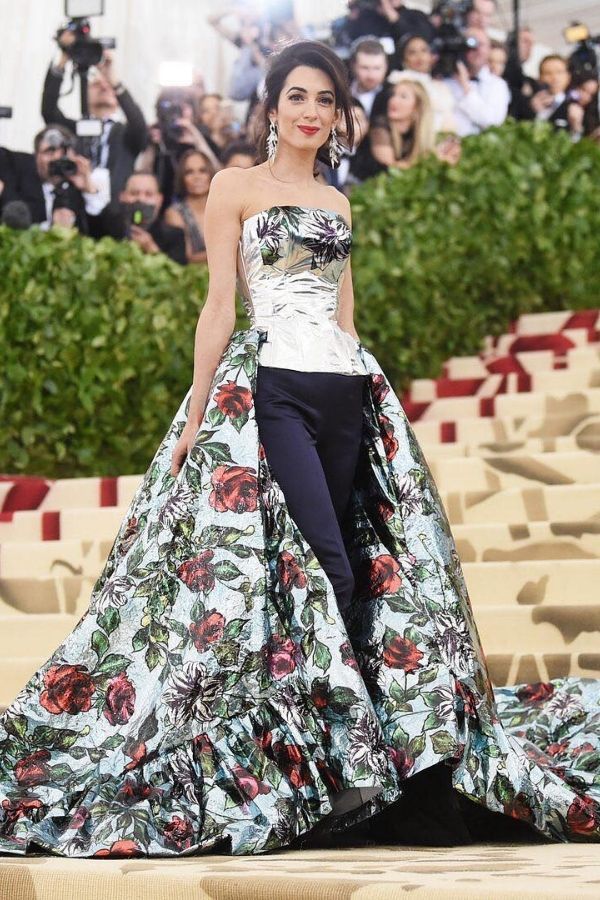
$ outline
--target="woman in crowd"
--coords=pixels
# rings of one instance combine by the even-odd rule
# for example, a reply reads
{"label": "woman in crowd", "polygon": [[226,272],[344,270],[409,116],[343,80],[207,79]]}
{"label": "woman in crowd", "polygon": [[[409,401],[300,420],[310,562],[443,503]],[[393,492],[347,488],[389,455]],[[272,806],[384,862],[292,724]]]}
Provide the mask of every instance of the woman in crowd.
{"label": "woman in crowd", "polygon": [[399,49],[403,70],[393,70],[388,77],[390,84],[406,78],[422,83],[427,91],[432,106],[434,119],[434,127],[436,132],[456,132],[456,124],[454,114],[454,99],[446,83],[439,79],[434,79],[431,74],[436,58],[428,42],[422,37],[408,34],[399,43]]}
{"label": "woman in crowd", "polygon": [[210,185],[215,169],[209,157],[201,151],[190,149],[183,154],[178,163],[175,175],[175,193],[178,199],[165,212],[165,223],[183,229],[185,233],[187,258],[189,263],[206,263],[206,249],[203,234],[204,213]]}

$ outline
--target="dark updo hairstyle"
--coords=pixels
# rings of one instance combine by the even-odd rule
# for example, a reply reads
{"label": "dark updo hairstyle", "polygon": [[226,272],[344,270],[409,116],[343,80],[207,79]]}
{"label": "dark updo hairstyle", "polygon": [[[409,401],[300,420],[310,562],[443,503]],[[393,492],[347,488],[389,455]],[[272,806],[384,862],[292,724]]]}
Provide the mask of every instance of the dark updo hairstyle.
{"label": "dark updo hairstyle", "polygon": [[[347,71],[343,62],[328,46],[318,41],[306,40],[299,40],[286,44],[272,53],[267,60],[267,71],[264,90],[257,119],[257,155],[260,162],[267,161],[267,138],[269,131],[269,110],[276,109],[283,86],[289,73],[297,66],[307,66],[321,70],[330,77],[334,85],[335,103],[336,110],[341,109],[346,133],[338,135],[339,143],[348,150],[354,142],[354,125],[352,113],[352,100],[349,87]],[[330,166],[329,139],[317,150],[316,159]],[[315,163],[314,177],[319,174],[319,168]]]}

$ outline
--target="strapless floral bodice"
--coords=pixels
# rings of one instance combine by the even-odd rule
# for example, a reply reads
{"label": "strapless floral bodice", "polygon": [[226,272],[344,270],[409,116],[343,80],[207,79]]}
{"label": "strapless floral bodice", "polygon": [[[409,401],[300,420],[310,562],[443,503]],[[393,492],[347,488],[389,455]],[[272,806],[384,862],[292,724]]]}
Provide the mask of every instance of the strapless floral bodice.
{"label": "strapless floral bodice", "polygon": [[267,334],[260,348],[259,364],[313,372],[322,371],[346,374],[365,374],[364,364],[360,357],[357,341],[339,326],[337,320],[342,275],[350,257],[353,233],[342,214],[329,209],[291,205],[277,205],[259,212],[245,219],[242,225],[238,287],[252,325]]}

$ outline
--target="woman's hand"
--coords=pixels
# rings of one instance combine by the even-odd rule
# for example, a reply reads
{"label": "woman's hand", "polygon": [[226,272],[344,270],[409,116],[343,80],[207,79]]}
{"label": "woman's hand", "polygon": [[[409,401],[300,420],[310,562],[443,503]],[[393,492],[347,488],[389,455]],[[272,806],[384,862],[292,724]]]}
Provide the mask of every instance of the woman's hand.
{"label": "woman's hand", "polygon": [[173,450],[170,473],[174,476],[178,474],[182,467],[184,461],[193,447],[195,438],[198,431],[198,426],[188,422],[185,426],[183,431]]}

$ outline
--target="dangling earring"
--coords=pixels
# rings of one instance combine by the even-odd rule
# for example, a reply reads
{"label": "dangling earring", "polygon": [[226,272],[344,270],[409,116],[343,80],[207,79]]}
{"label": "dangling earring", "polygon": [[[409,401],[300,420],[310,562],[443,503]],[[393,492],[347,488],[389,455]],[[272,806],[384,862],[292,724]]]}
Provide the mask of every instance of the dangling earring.
{"label": "dangling earring", "polygon": [[331,130],[329,145],[329,150],[330,162],[332,169],[338,165],[341,153],[343,149],[337,137],[336,129],[334,124]]}
{"label": "dangling earring", "polygon": [[268,159],[272,161],[275,156],[278,143],[278,132],[273,120],[270,120],[269,132],[267,138],[267,149]]}

